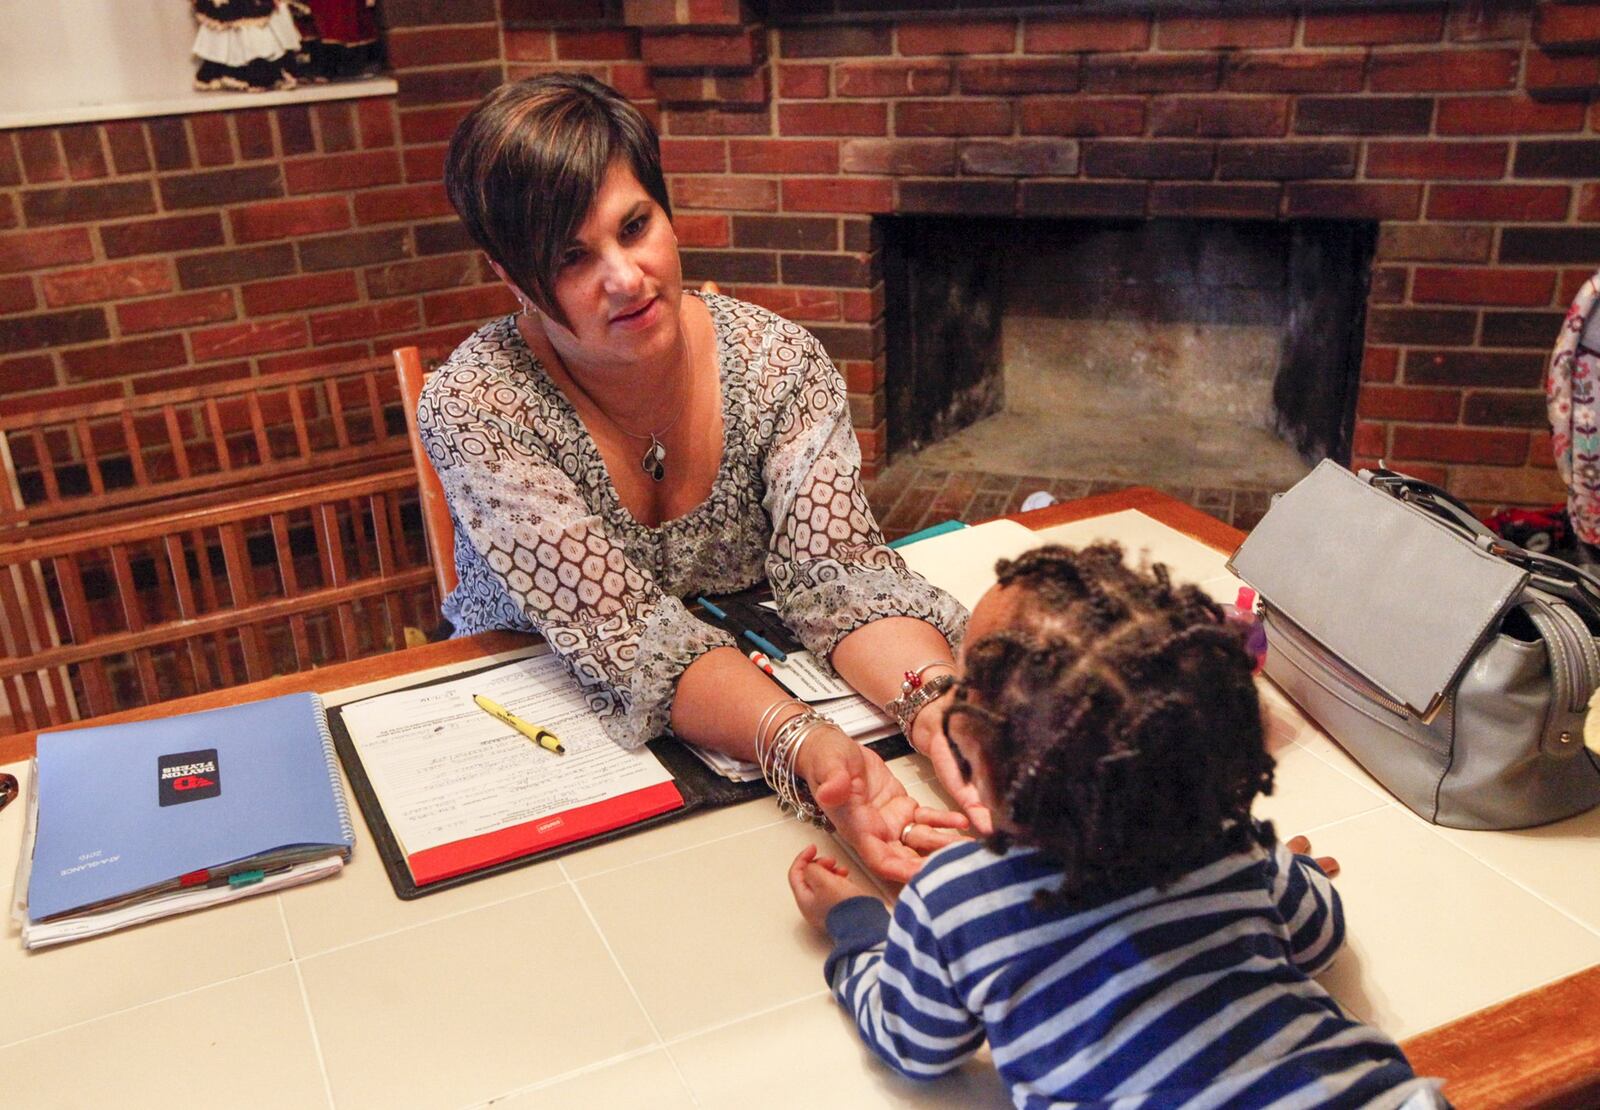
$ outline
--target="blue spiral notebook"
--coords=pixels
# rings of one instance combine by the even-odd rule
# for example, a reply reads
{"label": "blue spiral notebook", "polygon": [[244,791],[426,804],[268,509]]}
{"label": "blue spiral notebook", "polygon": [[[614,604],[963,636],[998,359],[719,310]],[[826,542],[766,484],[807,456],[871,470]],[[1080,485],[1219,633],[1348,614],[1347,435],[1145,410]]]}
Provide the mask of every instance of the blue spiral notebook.
{"label": "blue spiral notebook", "polygon": [[40,734],[37,747],[37,823],[27,890],[27,917],[33,922],[160,897],[193,888],[243,887],[268,875],[332,854],[348,860],[354,835],[338,776],[337,760],[320,699],[314,694],[297,694],[162,719]]}

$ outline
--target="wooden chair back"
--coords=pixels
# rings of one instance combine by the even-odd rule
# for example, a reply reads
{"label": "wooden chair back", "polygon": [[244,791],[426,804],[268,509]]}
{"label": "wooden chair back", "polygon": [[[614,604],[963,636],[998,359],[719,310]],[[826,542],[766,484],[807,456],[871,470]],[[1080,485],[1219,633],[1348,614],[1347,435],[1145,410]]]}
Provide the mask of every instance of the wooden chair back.
{"label": "wooden chair back", "polygon": [[25,529],[0,542],[0,733],[60,725],[67,721],[400,648],[407,623],[424,627],[436,621],[439,599],[419,526],[414,472],[404,468],[111,526],[42,535]]}
{"label": "wooden chair back", "polygon": [[325,479],[330,467],[353,474],[393,465],[406,449],[398,390],[382,358],[96,402],[67,409],[0,416],[0,460],[9,459],[9,474],[0,483],[0,537],[22,525],[34,526],[94,516],[97,523],[137,515],[145,506],[183,496],[188,506],[235,495],[242,485],[256,493],[300,483],[313,472]]}
{"label": "wooden chair back", "polygon": [[420,438],[416,413],[426,374],[418,347],[406,347],[393,350],[393,357],[418,485],[428,546],[435,571],[441,599],[446,596],[458,585],[454,559],[454,528],[442,484],[428,457]]}

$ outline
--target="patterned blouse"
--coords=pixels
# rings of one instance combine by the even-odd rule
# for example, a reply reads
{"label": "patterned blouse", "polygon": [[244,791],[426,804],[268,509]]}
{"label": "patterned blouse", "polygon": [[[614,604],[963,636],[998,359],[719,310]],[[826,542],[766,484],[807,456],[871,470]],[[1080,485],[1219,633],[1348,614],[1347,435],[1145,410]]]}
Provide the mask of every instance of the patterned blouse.
{"label": "patterned blouse", "polygon": [[677,678],[697,657],[716,646],[735,646],[732,636],[689,615],[681,597],[737,591],[767,578],[786,624],[821,661],[848,632],[883,616],[925,619],[955,644],[965,624],[966,612],[953,598],[916,575],[884,544],[859,482],[860,457],[842,381],[817,340],[804,329],[762,308],[718,295],[699,294],[711,313],[717,339],[724,427],[723,456],[708,499],[682,516],[648,527],[634,519],[613,488],[598,449],[508,317],[488,323],[462,344],[425,386],[417,414],[423,443],[444,487],[455,527],[455,561],[460,583],[443,604],[458,636],[496,628],[541,632],[586,692],[607,733],[623,747],[635,747],[666,731]]}

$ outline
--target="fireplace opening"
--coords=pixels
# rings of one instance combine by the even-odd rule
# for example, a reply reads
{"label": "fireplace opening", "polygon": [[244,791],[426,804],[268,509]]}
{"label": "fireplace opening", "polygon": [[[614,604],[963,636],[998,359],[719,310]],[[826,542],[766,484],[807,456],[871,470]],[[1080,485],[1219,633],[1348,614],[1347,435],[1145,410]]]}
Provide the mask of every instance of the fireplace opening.
{"label": "fireplace opening", "polygon": [[1375,224],[1349,221],[1256,222],[1196,219],[1133,221],[1029,220],[890,217],[884,219],[888,433],[892,460],[912,451],[928,465],[1033,475],[1187,488],[1285,489],[1325,456],[1349,461]]}

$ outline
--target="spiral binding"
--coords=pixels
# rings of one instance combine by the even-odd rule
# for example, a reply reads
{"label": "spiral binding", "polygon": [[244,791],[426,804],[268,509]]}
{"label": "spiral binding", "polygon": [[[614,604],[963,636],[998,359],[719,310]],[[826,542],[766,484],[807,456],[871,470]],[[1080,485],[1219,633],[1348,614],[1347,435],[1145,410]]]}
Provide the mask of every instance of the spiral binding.
{"label": "spiral binding", "polygon": [[344,858],[348,860],[355,841],[355,833],[338,768],[338,759],[326,711],[321,696],[313,692],[311,696],[314,712],[323,746],[325,759],[342,833],[349,845],[344,852]]}

